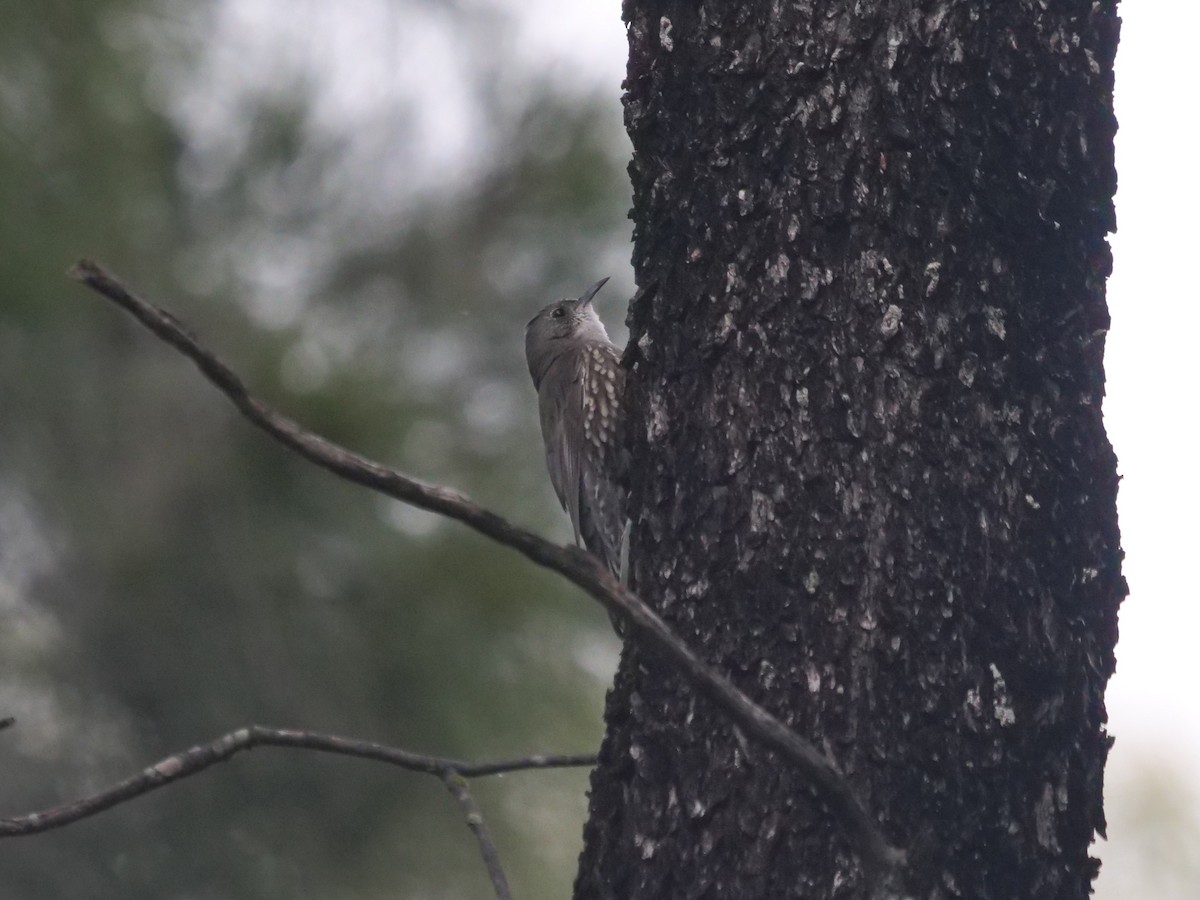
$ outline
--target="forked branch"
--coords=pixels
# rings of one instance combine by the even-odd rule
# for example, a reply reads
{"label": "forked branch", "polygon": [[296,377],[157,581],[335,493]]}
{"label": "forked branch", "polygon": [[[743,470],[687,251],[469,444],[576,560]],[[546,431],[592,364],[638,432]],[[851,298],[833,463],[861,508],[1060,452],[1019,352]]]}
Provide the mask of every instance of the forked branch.
{"label": "forked branch", "polygon": [[[448,758],[421,755],[386,745],[315,732],[250,726],[172,755],[120,783],[88,797],[63,806],[0,820],[0,837],[24,836],[51,830],[88,817],[221,763],[242,751],[267,746],[309,750],[367,759],[438,777],[462,808],[467,824],[477,840],[498,900],[512,899],[491,835],[467,786],[466,779],[527,770],[589,766],[596,764],[595,754],[539,756],[479,763],[469,763]],[[0,720],[0,728],[12,725],[12,718]]]}

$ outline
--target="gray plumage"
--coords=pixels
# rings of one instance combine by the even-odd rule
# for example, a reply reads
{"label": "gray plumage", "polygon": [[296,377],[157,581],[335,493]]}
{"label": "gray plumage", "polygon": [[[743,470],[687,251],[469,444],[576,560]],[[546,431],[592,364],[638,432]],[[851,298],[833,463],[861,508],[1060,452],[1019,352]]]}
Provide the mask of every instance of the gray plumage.
{"label": "gray plumage", "polygon": [[560,502],[571,518],[576,540],[604,562],[614,574],[620,576],[620,558],[625,519],[623,421],[622,408],[626,372],[620,366],[620,353],[612,343],[590,302],[608,279],[604,278],[577,299],[563,299],[545,306],[526,326],[525,345],[529,370],[538,394],[541,427],[550,478]]}

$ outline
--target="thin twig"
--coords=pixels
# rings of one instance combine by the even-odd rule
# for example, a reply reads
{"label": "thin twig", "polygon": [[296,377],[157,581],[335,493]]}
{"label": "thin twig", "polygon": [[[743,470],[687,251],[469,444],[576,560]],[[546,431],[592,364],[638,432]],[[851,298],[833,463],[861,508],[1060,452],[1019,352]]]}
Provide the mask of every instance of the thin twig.
{"label": "thin twig", "polygon": [[343,448],[307,431],[250,394],[236,373],[195,338],[175,317],[140,298],[97,263],[82,259],[67,273],[131,313],[149,330],[193,361],[207,379],[226,395],[247,419],[301,456],[343,478],[414,506],[458,520],[484,535],[523,554],[534,563],[563,575],[632,626],[633,634],[659,650],[750,735],[788,759],[800,770],[813,790],[846,829],[864,865],[872,871],[886,871],[903,863],[905,853],[889,843],[876,822],[859,802],[847,780],[830,760],[702,661],[657,614],[617,580],[593,556],[575,547],[560,547],[482,507],[453,489],[422,482]]}
{"label": "thin twig", "polygon": [[171,755],[116,785],[85,798],[60,807],[0,820],[0,837],[31,835],[67,825],[226,761],[239,752],[267,746],[309,750],[362,758],[391,764],[407,770],[433,775],[443,779],[452,773],[466,779],[527,770],[592,766],[597,761],[594,754],[568,755],[537,755],[523,758],[476,763],[418,754],[386,745],[314,732],[250,725],[226,734],[214,740]]}
{"label": "thin twig", "polygon": [[442,780],[447,789],[459,804],[463,811],[467,825],[477,839],[480,852],[499,900],[512,900],[512,896],[501,864],[496,846],[484,822],[482,813],[470,792],[465,779],[459,772],[449,771],[442,775]]}

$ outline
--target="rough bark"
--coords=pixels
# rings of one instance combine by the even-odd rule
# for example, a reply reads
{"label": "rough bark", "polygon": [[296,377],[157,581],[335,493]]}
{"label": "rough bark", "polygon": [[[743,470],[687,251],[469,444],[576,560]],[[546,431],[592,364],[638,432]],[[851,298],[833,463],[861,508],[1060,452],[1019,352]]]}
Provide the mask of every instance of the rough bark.
{"label": "rough bark", "polygon": [[[1118,25],[1113,0],[1077,2],[625,2],[630,44],[625,118],[632,140],[637,295],[631,309],[632,576],[636,590],[748,693],[833,756],[894,841],[920,850],[912,887],[923,897],[1086,898],[1097,866],[1087,849],[1103,828],[1102,775],[1108,744],[1102,691],[1113,669],[1117,606],[1124,595],[1115,507],[1116,463],[1101,424],[1109,230],[1113,229],[1112,68]],[[843,833],[790,769],[748,741],[649,652],[628,647],[608,702],[606,738],[594,777],[576,898],[857,897],[867,892]]]}

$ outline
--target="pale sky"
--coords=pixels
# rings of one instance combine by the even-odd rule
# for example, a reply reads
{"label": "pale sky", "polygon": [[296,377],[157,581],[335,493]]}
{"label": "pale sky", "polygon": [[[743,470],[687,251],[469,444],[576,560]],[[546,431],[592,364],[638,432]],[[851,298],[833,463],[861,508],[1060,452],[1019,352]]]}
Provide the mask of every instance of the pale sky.
{"label": "pale sky", "polygon": [[[1197,74],[1194,43],[1200,24],[1200,7],[1191,3],[1125,2],[1119,7],[1124,21],[1117,62],[1118,234],[1113,236],[1114,272],[1108,285],[1112,324],[1106,355],[1108,387],[1104,419],[1120,462],[1119,510],[1130,595],[1121,610],[1117,673],[1107,691],[1111,733],[1116,737],[1107,772],[1110,847],[1099,851],[1112,865],[1100,877],[1098,896],[1116,900],[1137,883],[1128,869],[1145,868],[1144,879],[1154,880],[1154,862],[1133,853],[1146,828],[1125,808],[1135,800],[1124,791],[1164,775],[1194,831],[1177,845],[1193,875],[1200,870],[1200,837],[1194,830],[1200,820],[1200,700],[1200,647],[1200,587],[1191,566],[1200,534],[1196,522],[1200,499],[1197,411],[1200,304],[1195,261],[1200,190],[1192,167],[1197,135]],[[1159,886],[1156,898],[1196,898],[1200,885],[1171,881]]]}
{"label": "pale sky", "polygon": [[1200,686],[1196,642],[1200,624],[1200,588],[1190,567],[1200,533],[1195,521],[1200,501],[1196,421],[1200,303],[1196,262],[1200,192],[1192,164],[1196,144],[1197,80],[1194,45],[1200,18],[1195,4],[1170,5],[1123,3],[1124,24],[1117,69],[1118,159],[1118,233],[1112,237],[1116,265],[1108,286],[1112,325],[1107,347],[1108,396],[1104,415],[1123,478],[1119,503],[1130,595],[1121,612],[1118,674],[1109,687],[1109,704],[1118,740],[1166,741],[1189,761],[1200,760],[1200,707],[1194,694]]}

